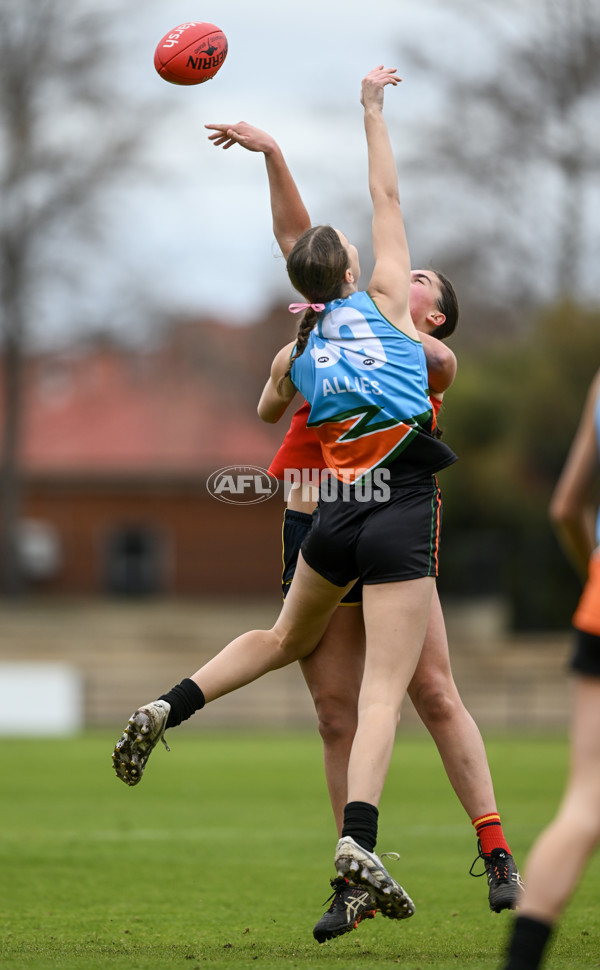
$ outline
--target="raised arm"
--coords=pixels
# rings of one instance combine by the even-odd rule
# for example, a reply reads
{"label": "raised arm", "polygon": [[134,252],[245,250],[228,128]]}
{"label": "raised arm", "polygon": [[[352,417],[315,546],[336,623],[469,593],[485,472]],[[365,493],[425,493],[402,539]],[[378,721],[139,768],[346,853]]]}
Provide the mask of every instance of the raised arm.
{"label": "raised arm", "polygon": [[590,499],[591,486],[597,478],[599,460],[595,416],[600,389],[600,370],[590,388],[581,418],[566,461],[554,491],[550,506],[550,517],[566,553],[583,580],[587,575],[589,559],[595,547],[594,514],[596,510]]}
{"label": "raised arm", "polygon": [[395,70],[379,67],[369,73],[362,83],[361,99],[364,109],[364,121],[368,152],[369,186],[373,209],[372,233],[375,267],[367,290],[390,321],[412,337],[418,339],[409,311],[410,259],[399,198],[397,172],[387,127],[383,115],[384,87],[389,84],[396,85],[400,81],[395,75]]}
{"label": "raised arm", "polygon": [[252,152],[260,152],[264,155],[269,185],[274,235],[286,259],[297,240],[311,225],[310,217],[305,207],[297,187],[277,142],[267,133],[243,121],[233,125],[219,124],[206,124],[206,128],[215,132],[209,138],[215,146],[227,149],[236,144]]}

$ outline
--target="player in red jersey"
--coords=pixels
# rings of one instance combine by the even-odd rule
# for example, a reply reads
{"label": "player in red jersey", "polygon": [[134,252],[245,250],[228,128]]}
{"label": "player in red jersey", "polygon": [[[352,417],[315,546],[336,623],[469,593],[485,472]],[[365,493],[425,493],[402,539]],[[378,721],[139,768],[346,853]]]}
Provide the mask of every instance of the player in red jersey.
{"label": "player in red jersey", "polygon": [[[483,740],[475,722],[463,704],[452,675],[446,631],[438,594],[434,592],[423,650],[409,689],[409,696],[437,746],[451,784],[474,825],[488,881],[490,908],[496,912],[516,906],[522,888],[518,871],[504,837]],[[326,777],[337,829],[341,833],[346,795],[347,764],[357,721],[357,709],[364,659],[364,635],[360,584],[356,584],[336,611],[316,651],[299,662],[316,708],[323,743]],[[453,381],[456,370],[456,357],[441,341],[455,330],[458,311],[453,290],[446,278],[428,269],[411,272],[410,311],[426,352],[432,404],[438,412],[444,392]],[[298,238],[312,223],[279,147],[269,134],[243,122],[234,125],[209,125],[215,145],[228,148],[236,144],[264,156],[268,176],[275,237],[286,259]],[[284,481],[287,469],[319,472],[325,466],[321,446],[313,430],[305,426],[310,406],[304,405],[294,414],[289,430],[268,471]],[[332,881],[332,904],[313,930],[319,943],[352,930],[363,917],[373,915],[373,904],[366,892],[338,878]],[[311,515],[317,499],[317,489],[296,484],[290,492],[284,522],[284,594],[291,582],[300,545],[310,528]]]}

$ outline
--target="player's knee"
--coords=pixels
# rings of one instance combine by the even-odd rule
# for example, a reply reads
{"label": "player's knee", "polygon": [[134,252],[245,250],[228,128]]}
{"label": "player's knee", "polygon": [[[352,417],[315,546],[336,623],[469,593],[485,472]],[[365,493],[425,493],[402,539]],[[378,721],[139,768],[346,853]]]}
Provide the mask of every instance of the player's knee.
{"label": "player's knee", "polygon": [[419,715],[424,721],[442,723],[451,721],[457,712],[457,701],[454,693],[437,684],[421,685],[410,697]]}
{"label": "player's knee", "polygon": [[282,659],[281,666],[301,659],[311,652],[318,641],[316,635],[311,639],[307,636],[301,635],[301,632],[294,629],[282,630],[276,625],[268,632],[271,648],[279,653]]}
{"label": "player's knee", "polygon": [[348,700],[332,696],[327,694],[313,696],[318,720],[318,729],[324,744],[335,744],[348,740],[350,745],[356,731],[357,719],[356,711],[348,704]]}

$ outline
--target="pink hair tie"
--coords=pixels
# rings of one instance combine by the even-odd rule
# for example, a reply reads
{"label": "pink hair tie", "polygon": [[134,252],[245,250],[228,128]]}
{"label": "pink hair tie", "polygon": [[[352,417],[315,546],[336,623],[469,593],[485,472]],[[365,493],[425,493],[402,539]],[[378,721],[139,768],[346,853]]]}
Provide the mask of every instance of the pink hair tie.
{"label": "pink hair tie", "polygon": [[291,303],[288,308],[290,312],[295,313],[303,312],[309,308],[313,309],[314,311],[318,313],[322,312],[325,308],[325,304],[319,303]]}

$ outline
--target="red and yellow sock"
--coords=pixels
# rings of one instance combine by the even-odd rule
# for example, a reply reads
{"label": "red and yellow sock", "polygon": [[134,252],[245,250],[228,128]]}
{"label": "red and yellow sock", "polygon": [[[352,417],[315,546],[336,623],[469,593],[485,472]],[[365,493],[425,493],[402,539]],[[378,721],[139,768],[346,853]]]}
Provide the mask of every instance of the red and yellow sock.
{"label": "red and yellow sock", "polygon": [[512,854],[504,836],[500,817],[498,813],[490,813],[472,820],[472,823],[476,830],[477,835],[481,843],[481,850],[484,855],[488,855],[496,848],[501,848],[510,854]]}

